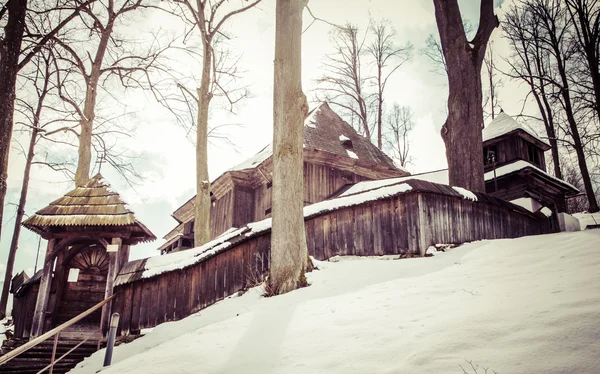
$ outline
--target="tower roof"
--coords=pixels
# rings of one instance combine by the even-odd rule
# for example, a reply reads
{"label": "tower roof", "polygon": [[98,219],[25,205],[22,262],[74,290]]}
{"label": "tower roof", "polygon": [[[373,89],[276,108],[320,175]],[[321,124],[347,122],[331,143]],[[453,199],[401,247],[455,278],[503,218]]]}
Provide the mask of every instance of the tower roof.
{"label": "tower roof", "polygon": [[42,235],[62,231],[73,231],[73,227],[79,228],[90,227],[109,227],[111,231],[116,231],[121,228],[132,233],[135,242],[156,240],[154,234],[144,225],[135,218],[134,214],[122,200],[119,194],[111,189],[109,185],[99,173],[82,185],[67,193],[62,197],[52,202],[46,207],[40,210],[23,222],[25,227]]}
{"label": "tower roof", "polygon": [[500,112],[483,130],[482,135],[484,143],[503,136],[513,133],[517,133],[531,142],[536,144],[544,150],[550,149],[550,145],[545,141],[530,127],[525,124],[521,124],[504,112]]}

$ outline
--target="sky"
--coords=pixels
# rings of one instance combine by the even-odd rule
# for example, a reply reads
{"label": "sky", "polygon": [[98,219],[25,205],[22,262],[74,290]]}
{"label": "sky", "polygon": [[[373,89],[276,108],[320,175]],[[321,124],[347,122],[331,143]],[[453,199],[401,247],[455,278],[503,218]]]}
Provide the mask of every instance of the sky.
{"label": "sky", "polygon": [[[170,214],[194,195],[195,175],[193,142],[171,113],[162,107],[147,92],[131,91],[118,98],[129,115],[119,120],[136,129],[130,138],[121,140],[123,146],[140,155],[137,165],[142,178],[134,189],[107,167],[102,168],[103,176],[130,206],[139,220],[149,227],[159,239],[155,242],[138,245],[131,249],[131,260],[159,254],[156,249],[165,241],[161,238],[177,224]],[[395,102],[413,108],[416,125],[411,135],[411,155],[414,161],[408,168],[413,173],[446,168],[445,150],[439,131],[445,119],[447,94],[444,76],[434,73],[429,59],[419,53],[428,35],[437,33],[432,0],[312,0],[308,4],[315,16],[335,24],[350,22],[365,27],[369,14],[375,19],[388,18],[396,30],[398,44],[409,42],[414,46],[412,58],[400,68],[387,85],[387,105]],[[249,87],[252,94],[233,114],[213,108],[209,122],[211,126],[228,125],[224,129],[232,144],[216,141],[209,146],[209,172],[211,181],[228,169],[256,153],[272,140],[272,86],[274,43],[274,18],[275,0],[264,0],[257,8],[236,17],[227,27],[228,33],[236,37],[228,43],[242,56],[239,65],[245,71],[243,83]],[[322,73],[320,66],[325,55],[332,52],[328,36],[331,26],[323,22],[316,22],[303,34],[302,59],[303,88],[309,99],[313,96],[315,81]],[[24,158],[17,150],[16,142],[25,143],[26,137],[15,135],[9,166],[8,190],[0,246],[0,274],[4,271],[23,174]],[[26,214],[31,215],[73,188],[73,182],[45,168],[35,166],[32,171]],[[14,273],[24,270],[33,275],[39,240],[37,235],[23,228],[20,240]],[[527,91],[522,85],[505,80],[498,92],[501,108],[510,115],[519,114]],[[145,26],[167,32],[177,29],[175,20],[166,14],[149,14],[144,20]],[[479,11],[479,0],[458,1],[463,16],[476,25]],[[499,27],[491,36],[495,51],[501,58],[509,55],[507,44]],[[496,1],[496,13],[500,19],[512,1]],[[305,10],[304,22],[307,26],[313,19]],[[186,66],[197,75],[201,71],[199,66]],[[45,240],[40,241],[40,259],[45,251]],[[499,57],[496,63],[501,70],[504,65]]]}

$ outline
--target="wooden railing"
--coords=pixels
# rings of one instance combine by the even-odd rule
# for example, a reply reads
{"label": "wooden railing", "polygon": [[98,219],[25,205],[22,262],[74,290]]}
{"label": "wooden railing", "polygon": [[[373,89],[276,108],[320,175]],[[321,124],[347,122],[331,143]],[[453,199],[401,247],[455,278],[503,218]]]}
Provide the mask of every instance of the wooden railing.
{"label": "wooden railing", "polygon": [[54,364],[55,364],[72,352],[82,344],[100,332],[101,334],[101,327],[92,334],[87,337],[81,342],[64,354],[59,358],[55,360],[56,349],[58,344],[58,337],[60,332],[78,322],[111,301],[116,295],[113,295],[107,298],[75,317],[32,340],[0,357],[0,366],[15,358],[21,354],[54,336],[55,337],[54,342],[51,360],[50,364],[38,372],[38,374],[50,368],[50,373],[52,373]]}

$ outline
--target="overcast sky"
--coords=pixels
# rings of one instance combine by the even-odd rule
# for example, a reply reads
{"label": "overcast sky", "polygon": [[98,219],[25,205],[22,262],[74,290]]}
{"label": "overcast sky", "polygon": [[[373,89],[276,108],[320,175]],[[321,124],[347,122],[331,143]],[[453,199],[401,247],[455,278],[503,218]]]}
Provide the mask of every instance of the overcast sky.
{"label": "overcast sky", "polygon": [[[342,24],[348,21],[364,27],[370,14],[375,19],[388,18],[398,33],[397,44],[411,43],[415,46],[412,59],[399,70],[388,84],[387,104],[397,103],[411,107],[415,114],[416,127],[411,136],[411,153],[415,163],[408,169],[414,173],[446,168],[444,145],[438,133],[444,121],[447,96],[445,77],[432,73],[433,67],[427,58],[419,54],[428,35],[437,32],[432,0],[313,0],[308,4],[315,15],[335,24]],[[121,102],[128,107],[124,111],[135,113],[122,120],[136,127],[135,135],[130,139],[123,140],[125,146],[141,154],[138,168],[144,178],[135,189],[130,188],[112,171],[105,167],[101,172],[113,187],[131,207],[137,218],[145,224],[159,237],[159,241],[132,247],[132,258],[140,258],[158,254],[156,248],[163,243],[162,237],[175,226],[176,222],[169,214],[194,195],[195,172],[194,161],[194,146],[170,113],[158,105],[148,93],[132,92],[122,97]],[[272,64],[274,49],[274,0],[263,0],[259,7],[234,19],[226,29],[237,38],[230,43],[243,56],[240,64],[246,72],[244,83],[250,86],[253,96],[242,105],[234,115],[213,109],[210,125],[237,124],[241,126],[229,127],[228,134],[235,147],[219,142],[209,146],[209,164],[211,181],[232,166],[253,155],[272,140]],[[317,21],[303,35],[303,87],[309,99],[316,79],[321,73],[319,68],[325,54],[331,52],[328,35],[331,26]],[[32,173],[26,213],[30,215],[73,188],[72,182],[65,181],[64,176],[34,166]],[[39,237],[23,228],[14,273],[24,269],[32,275]],[[500,105],[509,114],[519,114],[527,90],[521,85],[504,79],[504,84],[499,93]],[[13,150],[10,158],[7,203],[17,204],[25,157]],[[15,206],[7,205],[5,209],[2,237],[0,244],[0,272],[3,272],[14,223]],[[479,9],[479,0],[465,0],[460,2],[462,14],[476,27]],[[496,29],[492,37],[494,48],[499,56],[508,56],[508,50],[500,29]],[[167,16],[150,14],[145,22],[157,28],[167,28],[175,21]],[[500,19],[511,1],[497,2],[496,12]],[[307,25],[313,19],[305,11],[304,21]],[[41,240],[42,259],[46,243]],[[503,65],[498,57],[497,64],[502,69]]]}

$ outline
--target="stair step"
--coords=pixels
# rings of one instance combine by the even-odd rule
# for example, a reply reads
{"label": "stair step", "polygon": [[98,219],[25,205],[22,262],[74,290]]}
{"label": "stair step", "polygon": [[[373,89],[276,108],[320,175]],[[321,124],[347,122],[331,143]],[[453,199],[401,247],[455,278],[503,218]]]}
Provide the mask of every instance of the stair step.
{"label": "stair step", "polygon": [[[0,374],[23,374],[36,373],[49,364],[51,360],[54,341],[51,339],[31,348],[7,363],[0,366]],[[52,371],[57,374],[62,374],[67,372],[73,368],[80,362],[94,353],[97,349],[97,341],[93,341],[83,343],[67,356],[57,363]],[[75,340],[59,340],[56,349],[55,360],[76,346],[80,342]],[[2,348],[5,354],[28,342],[29,341],[25,339],[10,341],[9,344],[4,344]]]}

